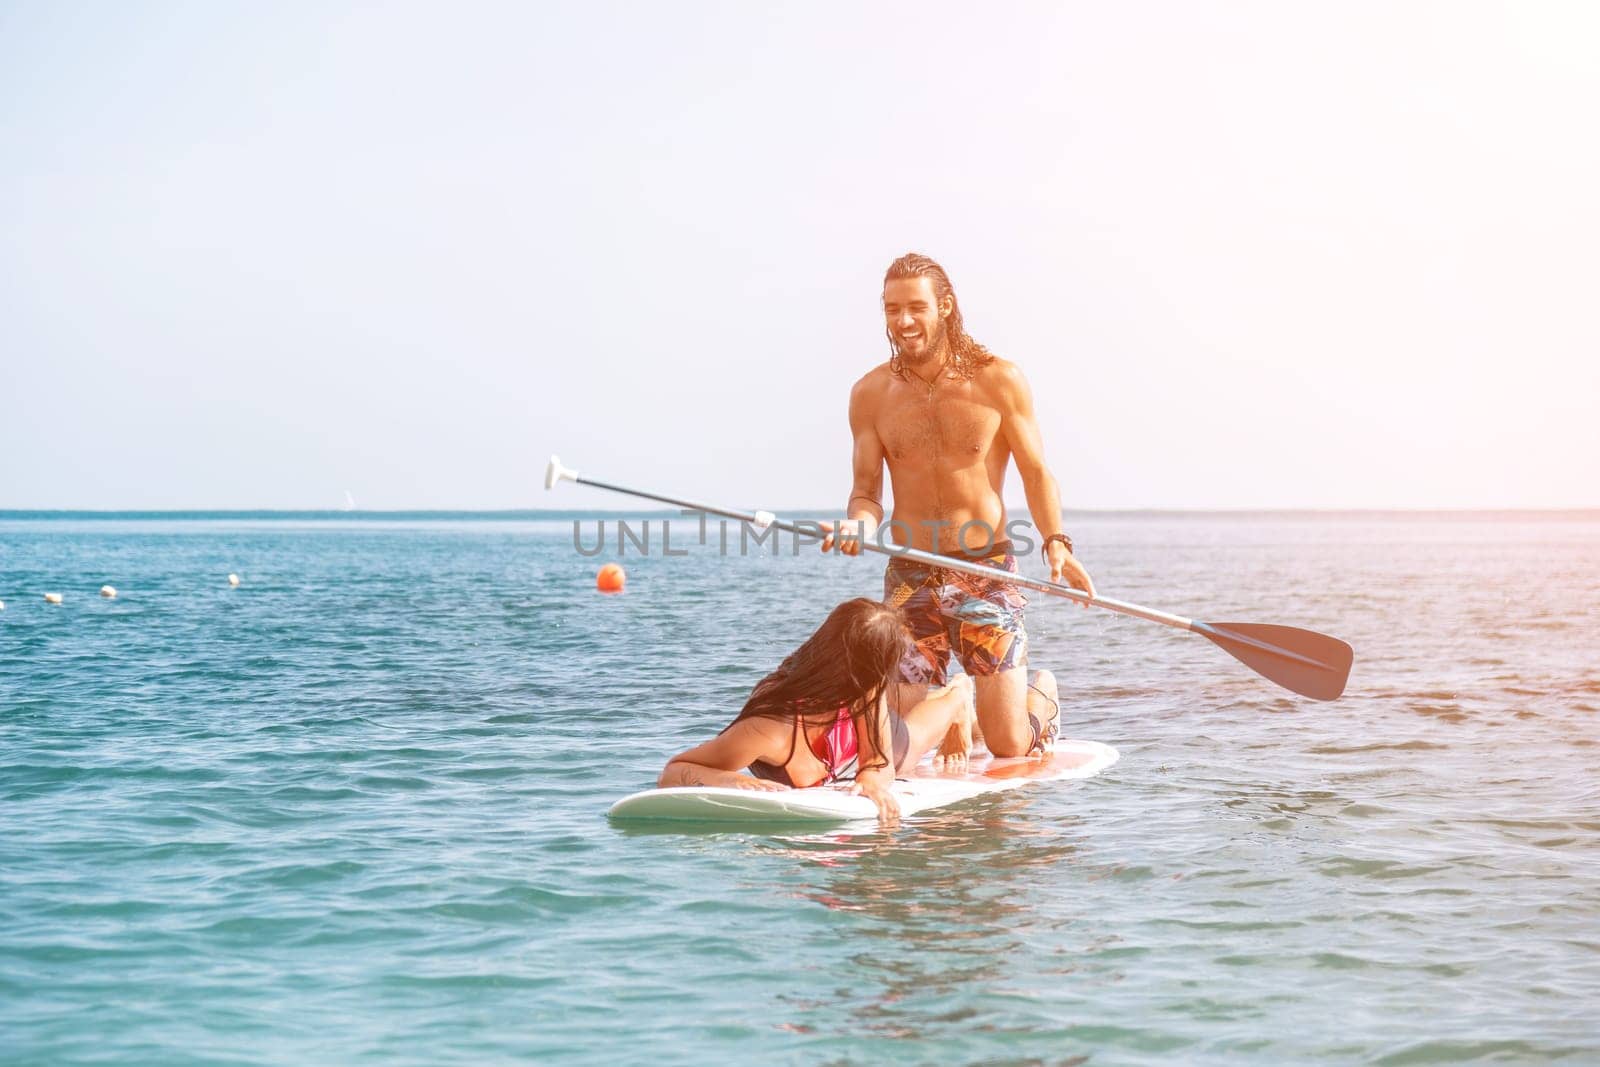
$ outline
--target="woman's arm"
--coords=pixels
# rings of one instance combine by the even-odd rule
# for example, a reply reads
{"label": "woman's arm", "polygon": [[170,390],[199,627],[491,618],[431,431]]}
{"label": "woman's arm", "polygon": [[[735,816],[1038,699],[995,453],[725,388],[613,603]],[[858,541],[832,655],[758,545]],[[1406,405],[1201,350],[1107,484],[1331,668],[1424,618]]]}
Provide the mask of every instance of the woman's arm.
{"label": "woman's arm", "polygon": [[900,805],[890,790],[895,777],[894,753],[879,751],[875,739],[882,739],[887,743],[892,736],[886,695],[879,700],[875,712],[870,713],[875,721],[861,724],[867,728],[857,730],[859,759],[857,777],[849,792],[865,796],[875,804],[878,809],[880,825],[894,825],[900,818]]}
{"label": "woman's arm", "polygon": [[779,763],[783,757],[773,751],[777,737],[776,724],[769,720],[754,718],[737,722],[716,737],[670,759],[658,779],[658,786],[714,786],[776,791],[788,788],[779,783],[763,780],[740,772],[757,760]]}

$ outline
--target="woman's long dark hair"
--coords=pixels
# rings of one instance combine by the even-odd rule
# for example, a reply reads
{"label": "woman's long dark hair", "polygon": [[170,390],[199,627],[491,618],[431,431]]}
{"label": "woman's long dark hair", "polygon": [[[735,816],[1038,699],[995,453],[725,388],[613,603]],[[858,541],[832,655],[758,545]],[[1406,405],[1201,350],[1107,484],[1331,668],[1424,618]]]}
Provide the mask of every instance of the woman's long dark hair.
{"label": "woman's long dark hair", "polygon": [[875,714],[880,698],[897,675],[898,665],[911,640],[898,610],[868,598],[856,598],[840,604],[807,640],[756,686],[733,723],[754,717],[812,725],[832,724],[842,707],[848,707],[860,735],[865,727],[883,761],[870,766],[885,766],[892,757],[881,734],[879,715]]}

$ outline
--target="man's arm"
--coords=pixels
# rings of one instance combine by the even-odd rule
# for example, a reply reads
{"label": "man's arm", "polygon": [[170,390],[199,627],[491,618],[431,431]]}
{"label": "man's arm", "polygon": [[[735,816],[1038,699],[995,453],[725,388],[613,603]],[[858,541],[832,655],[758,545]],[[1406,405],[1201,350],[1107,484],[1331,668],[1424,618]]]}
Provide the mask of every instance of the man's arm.
{"label": "man's arm", "polygon": [[884,514],[882,504],[885,451],[874,425],[877,408],[877,387],[870,374],[856,382],[851,391],[849,403],[849,422],[853,440],[851,497],[847,503],[845,523],[825,533],[821,548],[823,552],[831,551],[837,536],[840,551],[848,555],[859,555],[861,548],[856,533],[859,528],[862,540],[874,537]]}
{"label": "man's arm", "polygon": [[[996,369],[997,393],[1002,421],[1001,428],[1023,484],[1029,510],[1036,528],[1043,539],[1062,532],[1061,511],[1058,483],[1045,464],[1041,437],[1030,389],[1022,372],[1010,363]],[[1065,581],[1073,587],[1094,595],[1093,583],[1087,572],[1059,540],[1047,544],[1046,556],[1051,566],[1051,581]]]}

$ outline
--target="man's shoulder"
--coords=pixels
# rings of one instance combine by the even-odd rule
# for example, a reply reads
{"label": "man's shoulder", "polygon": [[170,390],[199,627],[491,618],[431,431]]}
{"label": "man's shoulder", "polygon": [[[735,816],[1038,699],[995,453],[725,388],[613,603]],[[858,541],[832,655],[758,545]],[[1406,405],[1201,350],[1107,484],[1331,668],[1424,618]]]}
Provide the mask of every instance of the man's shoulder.
{"label": "man's shoulder", "polygon": [[1010,395],[1027,388],[1027,380],[1020,367],[1011,361],[999,357],[995,357],[974,372],[973,382],[981,388],[1003,395]]}
{"label": "man's shoulder", "polygon": [[886,388],[892,379],[892,374],[889,363],[886,361],[874,367],[863,375],[853,384],[851,392],[853,398],[875,394]]}

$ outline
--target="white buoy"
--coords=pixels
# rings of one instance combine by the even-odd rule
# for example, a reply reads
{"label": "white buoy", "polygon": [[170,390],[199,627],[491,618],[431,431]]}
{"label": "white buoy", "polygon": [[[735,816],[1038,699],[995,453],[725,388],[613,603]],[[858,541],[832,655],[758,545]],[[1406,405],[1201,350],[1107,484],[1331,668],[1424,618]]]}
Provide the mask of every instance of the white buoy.
{"label": "white buoy", "polygon": [[62,603],[62,595],[58,593],[46,593],[44,596],[44,600],[49,603],[58,605]]}
{"label": "white buoy", "polygon": [[117,590],[112,586],[108,584],[102,586],[99,592],[101,596],[108,599],[117,597]]}
{"label": "white buoy", "polygon": [[3,600],[0,600],[0,610],[4,610],[5,605],[4,604]]}
{"label": "white buoy", "polygon": [[240,582],[239,576],[233,572],[228,575],[228,582],[231,587],[235,587],[239,586]]}

